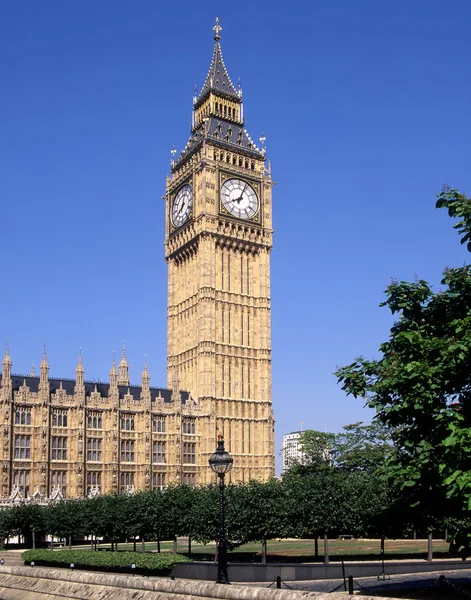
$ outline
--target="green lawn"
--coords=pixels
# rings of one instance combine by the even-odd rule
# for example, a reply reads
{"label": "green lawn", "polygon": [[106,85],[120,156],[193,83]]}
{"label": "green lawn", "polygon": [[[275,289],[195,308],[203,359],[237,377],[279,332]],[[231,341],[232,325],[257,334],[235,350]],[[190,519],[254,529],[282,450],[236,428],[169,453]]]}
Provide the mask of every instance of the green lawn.
{"label": "green lawn", "polygon": [[[329,539],[329,552],[330,560],[376,560],[380,558],[380,540],[360,539],[349,540]],[[268,561],[273,562],[291,561],[296,562],[310,562],[315,560],[314,553],[314,540],[272,540],[267,542]],[[427,554],[427,539],[413,540],[385,540],[385,559],[425,559]],[[249,543],[230,552],[229,560],[237,562],[257,562],[261,560],[261,543]],[[193,542],[191,546],[191,557],[197,560],[212,560],[215,552],[215,544],[204,545]],[[448,551],[449,545],[443,540],[435,539],[433,543],[433,549],[434,557],[449,557]],[[177,548],[178,553],[188,554],[188,545],[187,541],[179,540]],[[323,561],[324,547],[323,539],[318,539],[318,556],[316,560]],[[156,542],[145,542],[145,552],[154,552],[158,549]],[[172,551],[173,542],[161,542],[161,550],[165,552]],[[122,543],[117,546],[120,551],[133,549],[133,543]],[[110,544],[99,544],[99,548],[109,548]],[[141,545],[139,541],[136,545],[137,552],[141,551]],[[88,549],[89,545],[83,548]]]}

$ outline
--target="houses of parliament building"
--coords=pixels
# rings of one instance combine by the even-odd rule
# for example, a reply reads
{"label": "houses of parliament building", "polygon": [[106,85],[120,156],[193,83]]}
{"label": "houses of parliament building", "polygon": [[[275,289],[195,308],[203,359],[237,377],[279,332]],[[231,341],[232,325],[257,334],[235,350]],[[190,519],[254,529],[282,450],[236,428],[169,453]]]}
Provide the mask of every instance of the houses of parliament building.
{"label": "houses of parliament building", "polygon": [[220,39],[221,27],[217,19],[214,30],[214,49],[207,77],[199,93],[194,92],[191,135],[181,154],[172,158],[171,176],[167,176],[165,199],[166,229],[165,256],[168,266],[168,356],[166,389],[151,387],[149,371],[144,363],[140,387],[129,383],[129,367],[124,350],[117,366],[113,360],[107,384],[86,381],[84,361],[79,355],[75,380],[50,378],[46,349],[37,375],[33,372],[27,376],[14,374],[8,346],[2,362],[0,405],[3,423],[1,438],[1,499],[13,499],[71,497],[162,488],[171,483],[193,485],[209,483],[214,477],[207,460],[216,447],[218,433],[223,433],[226,449],[235,457],[230,481],[265,480],[274,475],[274,423],[271,394],[270,257],[272,245],[272,181],[264,147],[258,149],[245,128],[241,88],[233,85],[223,60]]}

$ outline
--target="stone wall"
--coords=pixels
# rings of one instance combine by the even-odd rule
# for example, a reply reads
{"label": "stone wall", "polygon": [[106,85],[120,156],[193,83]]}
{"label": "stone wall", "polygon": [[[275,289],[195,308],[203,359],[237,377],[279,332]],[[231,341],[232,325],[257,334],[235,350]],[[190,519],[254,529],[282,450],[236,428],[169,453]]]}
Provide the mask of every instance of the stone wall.
{"label": "stone wall", "polygon": [[[345,593],[322,593],[260,588],[237,585],[226,586],[206,582],[187,580],[173,580],[166,578],[147,578],[89,572],[68,571],[63,569],[52,569],[37,567],[5,567],[0,567],[0,597],[4,600],[57,600],[61,599],[92,600],[180,600],[184,598],[191,600],[219,599],[236,600],[338,600],[347,598]],[[362,596],[363,600],[374,600],[370,597]]]}

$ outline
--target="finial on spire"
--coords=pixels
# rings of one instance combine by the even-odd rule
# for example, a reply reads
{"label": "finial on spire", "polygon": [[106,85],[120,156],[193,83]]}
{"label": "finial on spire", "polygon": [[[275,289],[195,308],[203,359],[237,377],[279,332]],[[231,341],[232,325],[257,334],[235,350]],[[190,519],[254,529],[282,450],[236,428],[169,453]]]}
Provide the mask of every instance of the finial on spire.
{"label": "finial on spire", "polygon": [[76,368],[77,378],[79,373],[84,373],[84,369],[82,361],[82,348],[80,345],[79,349],[79,353],[78,364]]}
{"label": "finial on spire", "polygon": [[110,377],[112,377],[114,375],[118,376],[117,375],[116,363],[115,354],[115,350],[113,350],[113,354],[112,365],[110,373]]}
{"label": "finial on spire", "polygon": [[2,362],[2,366],[6,367],[10,367],[12,366],[12,362],[9,353],[9,341],[7,337],[6,343],[6,347],[5,356]]}
{"label": "finial on spire", "polygon": [[34,362],[33,360],[31,370],[30,377],[35,377],[35,373]]}
{"label": "finial on spire", "polygon": [[147,356],[145,353],[144,358],[144,369],[142,373],[142,392],[148,393],[149,391],[149,387],[150,377],[147,366]]}
{"label": "finial on spire", "polygon": [[240,77],[238,77],[237,89],[237,93],[240,98],[242,98],[242,90]]}
{"label": "finial on spire", "polygon": [[219,34],[219,33],[222,29],[223,28],[219,25],[219,21],[218,17],[216,17],[216,21],[214,27],[213,26],[213,31],[215,31],[214,39],[215,41],[219,41],[221,38],[221,36]]}
{"label": "finial on spire", "polygon": [[125,340],[123,340],[122,347],[122,358],[125,358]]}
{"label": "finial on spire", "polygon": [[43,358],[41,362],[41,367],[48,367],[46,349],[46,343],[44,343],[43,354]]}
{"label": "finial on spire", "polygon": [[176,150],[174,144],[170,152],[172,157],[170,162],[172,169],[175,164],[175,158]]}
{"label": "finial on spire", "polygon": [[262,131],[261,137],[259,138],[262,145],[262,150],[265,155],[266,152],[266,148],[265,144],[266,140],[266,137]]}

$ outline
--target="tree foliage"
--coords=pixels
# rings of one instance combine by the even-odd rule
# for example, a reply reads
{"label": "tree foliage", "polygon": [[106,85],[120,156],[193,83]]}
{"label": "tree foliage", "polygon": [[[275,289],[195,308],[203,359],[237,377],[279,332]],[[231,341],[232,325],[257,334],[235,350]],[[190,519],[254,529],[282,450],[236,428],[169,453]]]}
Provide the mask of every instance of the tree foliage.
{"label": "tree foliage", "polygon": [[331,433],[312,430],[307,430],[301,434],[299,442],[302,455],[302,464],[297,463],[292,466],[300,472],[306,472],[331,468],[341,472],[374,471],[383,465],[393,449],[390,433],[380,422],[376,421],[370,424],[359,422],[345,426],[341,433]]}
{"label": "tree foliage", "polygon": [[[457,268],[446,268],[442,277],[440,290],[435,292],[425,280],[393,282],[386,289],[386,299],[382,304],[398,317],[391,330],[389,339],[380,345],[380,358],[371,360],[360,357],[351,364],[338,370],[336,374],[347,394],[366,399],[368,405],[376,410],[378,421],[390,428],[396,451],[389,461],[389,474],[408,494],[410,505],[417,508],[417,514],[428,522],[445,517],[461,517],[471,511],[471,271],[469,265]],[[461,241],[471,252],[471,200],[456,190],[445,187],[437,197],[437,207],[447,209],[450,216],[459,220],[453,225],[461,237]],[[469,546],[470,539],[461,543]]]}

